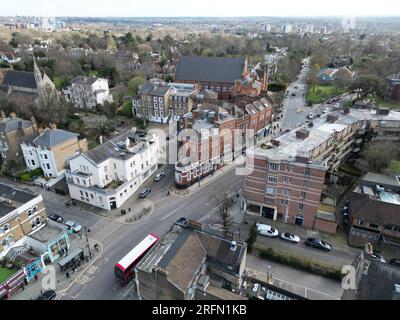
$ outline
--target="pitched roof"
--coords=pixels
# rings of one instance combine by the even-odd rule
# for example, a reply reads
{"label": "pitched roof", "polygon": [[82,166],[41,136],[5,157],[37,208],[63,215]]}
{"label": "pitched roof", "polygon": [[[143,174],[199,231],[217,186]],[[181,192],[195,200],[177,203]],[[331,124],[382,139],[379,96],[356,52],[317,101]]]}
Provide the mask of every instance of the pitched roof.
{"label": "pitched roof", "polygon": [[77,76],[71,82],[72,84],[83,85],[91,85],[96,82],[96,81],[100,79],[100,78],[95,77],[91,77]]}
{"label": "pitched roof", "polygon": [[18,71],[14,70],[11,70],[7,71],[6,75],[3,81],[3,85],[19,87],[34,89],[37,89],[37,84],[35,80],[34,73],[32,72]]}
{"label": "pitched roof", "polygon": [[62,130],[56,130],[46,129],[45,132],[38,137],[33,141],[34,144],[42,147],[51,148],[59,144],[79,136],[79,134]]}
{"label": "pitched roof", "polygon": [[176,68],[175,76],[175,80],[182,81],[203,81],[222,82],[233,83],[237,80],[242,78],[242,74],[244,70],[245,62],[245,58],[230,58],[212,57],[190,56],[182,56],[180,59]]}
{"label": "pitched roof", "polygon": [[369,221],[384,224],[389,224],[400,225],[400,206],[392,203],[383,202],[376,199],[368,194],[352,193],[350,197],[350,204],[351,216],[356,218],[365,219]]}
{"label": "pitched roof", "polygon": [[1,121],[0,124],[0,132],[8,132],[17,130],[18,128],[22,128],[24,129],[29,127],[33,125],[32,124],[30,121],[21,119],[19,118],[15,118],[17,119],[6,119]]}

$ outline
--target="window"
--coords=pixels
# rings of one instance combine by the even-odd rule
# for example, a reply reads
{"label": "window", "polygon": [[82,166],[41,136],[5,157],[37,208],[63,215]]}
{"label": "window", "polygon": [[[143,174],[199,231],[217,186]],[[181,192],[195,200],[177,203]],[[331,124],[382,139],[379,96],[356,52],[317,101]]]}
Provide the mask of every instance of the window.
{"label": "window", "polygon": [[50,169],[50,166],[48,162],[46,165],[47,169]]}
{"label": "window", "polygon": [[292,183],[293,179],[291,177],[285,176],[284,175],[283,180],[285,183]]}
{"label": "window", "polygon": [[293,172],[294,171],[294,167],[290,165],[285,165],[285,171],[288,172]]}
{"label": "window", "polygon": [[288,205],[288,200],[281,200],[280,204],[281,202],[281,205],[286,206]]}
{"label": "window", "polygon": [[9,224],[5,224],[3,227],[3,232],[6,233],[9,229]]}
{"label": "window", "polygon": [[12,244],[14,241],[13,235],[9,235],[7,238],[7,240],[8,244]]}
{"label": "window", "polygon": [[32,209],[30,209],[27,211],[28,216],[29,218],[32,214]]}
{"label": "window", "polygon": [[35,166],[35,161],[33,160],[31,160],[32,166]]}
{"label": "window", "polygon": [[86,198],[90,197],[89,196],[88,192],[85,191]]}
{"label": "window", "polygon": [[300,198],[305,199],[306,197],[306,192],[302,192],[301,191]]}
{"label": "window", "polygon": [[291,190],[286,188],[283,188],[282,190],[282,194],[285,195],[290,196],[291,192]]}
{"label": "window", "polygon": [[48,158],[48,155],[46,154],[45,153],[44,157],[47,161]]}
{"label": "window", "polygon": [[1,243],[1,244],[3,247],[7,246],[7,240],[5,239],[3,239]]}
{"label": "window", "polygon": [[267,176],[268,183],[269,182],[276,183],[277,181],[277,177],[275,176]]}
{"label": "window", "polygon": [[304,204],[303,203],[299,203],[299,205],[298,209],[300,210],[304,210]]}
{"label": "window", "polygon": [[302,185],[304,186],[302,187],[309,187],[309,182],[310,181],[304,180]]}
{"label": "window", "polygon": [[379,227],[379,225],[377,224],[370,223],[369,226],[371,228],[378,229]]}
{"label": "window", "polygon": [[304,174],[305,175],[309,176],[310,174],[310,168],[306,168]]}
{"label": "window", "polygon": [[268,204],[269,204],[273,205],[275,200],[276,199],[270,198],[265,198],[265,202]]}
{"label": "window", "polygon": [[80,193],[83,197],[83,192],[84,191],[80,190]]}
{"label": "window", "polygon": [[279,164],[270,163],[269,166],[269,170],[274,171],[278,171],[279,169]]}
{"label": "window", "polygon": [[365,223],[362,221],[363,220],[357,219],[356,223],[359,225],[363,225]]}
{"label": "window", "polygon": [[275,194],[275,188],[269,187],[266,188],[266,193],[271,194]]}

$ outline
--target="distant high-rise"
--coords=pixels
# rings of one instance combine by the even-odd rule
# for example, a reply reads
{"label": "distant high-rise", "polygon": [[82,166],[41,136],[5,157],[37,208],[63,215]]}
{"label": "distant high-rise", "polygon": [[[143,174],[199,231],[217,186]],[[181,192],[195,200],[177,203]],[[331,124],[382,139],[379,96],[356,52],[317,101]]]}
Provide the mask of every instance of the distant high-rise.
{"label": "distant high-rise", "polygon": [[288,33],[292,32],[292,25],[290,24],[285,24],[283,27],[283,33]]}
{"label": "distant high-rise", "polygon": [[265,27],[264,31],[265,30],[267,32],[271,32],[271,25],[270,24],[266,24]]}
{"label": "distant high-rise", "polygon": [[327,34],[327,27],[322,27],[320,30],[320,34],[324,35]]}
{"label": "distant high-rise", "polygon": [[345,32],[348,32],[355,29],[356,28],[356,24],[355,17],[343,17],[342,20],[342,26]]}
{"label": "distant high-rise", "polygon": [[311,33],[315,32],[314,31],[314,27],[313,24],[308,24],[306,27],[306,32]]}

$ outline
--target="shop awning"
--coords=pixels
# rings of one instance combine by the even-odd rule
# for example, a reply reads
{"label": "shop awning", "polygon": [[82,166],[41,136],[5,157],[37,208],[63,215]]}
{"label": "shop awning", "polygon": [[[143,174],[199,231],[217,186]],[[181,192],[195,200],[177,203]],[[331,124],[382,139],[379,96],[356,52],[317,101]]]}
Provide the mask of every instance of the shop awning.
{"label": "shop awning", "polygon": [[83,250],[82,248],[78,248],[76,249],[75,249],[69,254],[58,262],[58,265],[61,267],[63,267],[73,260],[73,259],[82,254],[83,254]]}

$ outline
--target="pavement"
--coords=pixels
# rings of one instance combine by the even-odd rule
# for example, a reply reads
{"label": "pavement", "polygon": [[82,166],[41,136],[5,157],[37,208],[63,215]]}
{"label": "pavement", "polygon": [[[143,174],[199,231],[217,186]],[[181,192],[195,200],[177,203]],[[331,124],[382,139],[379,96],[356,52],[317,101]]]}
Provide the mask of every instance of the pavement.
{"label": "pavement", "polygon": [[[93,272],[97,270],[93,265],[102,253],[102,244],[89,238],[88,240],[90,248],[91,259],[88,252],[87,243],[85,236],[81,237],[75,234],[70,236],[71,243],[70,252],[75,249],[80,247],[80,248],[84,249],[84,253],[88,260],[82,262],[82,264],[75,269],[71,268],[65,271],[61,271],[57,263],[46,265],[46,267],[52,266],[55,270],[55,285],[56,299],[60,298],[62,293],[75,283],[85,281],[85,277],[83,274],[88,271]],[[29,284],[12,295],[8,300],[35,300],[44,292],[48,290],[45,286],[47,282],[45,278],[47,274],[47,270],[45,273],[38,273],[38,280],[32,280]],[[94,245],[97,243],[99,245],[97,251]],[[69,277],[66,276],[68,272]]]}

